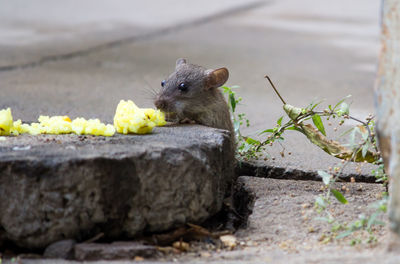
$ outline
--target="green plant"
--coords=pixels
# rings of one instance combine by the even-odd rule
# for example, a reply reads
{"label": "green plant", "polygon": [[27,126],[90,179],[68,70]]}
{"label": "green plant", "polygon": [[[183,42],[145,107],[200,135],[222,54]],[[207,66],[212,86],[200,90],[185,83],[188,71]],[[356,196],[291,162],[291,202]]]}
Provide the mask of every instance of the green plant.
{"label": "green plant", "polygon": [[[273,128],[267,129],[261,132],[261,134],[269,133],[266,139],[262,141],[253,140],[249,142],[252,146],[249,150],[253,152],[257,152],[265,146],[278,140],[283,140],[282,134],[287,130],[292,130],[300,132],[306,136],[311,142],[329,154],[338,158],[357,162],[366,161],[372,163],[380,159],[380,154],[377,150],[376,145],[375,135],[373,131],[373,125],[372,116],[367,117],[367,121],[363,121],[349,115],[349,105],[344,101],[350,97],[349,95],[334,105],[330,105],[326,108],[318,111],[317,108],[322,102],[312,103],[303,108],[290,105],[284,101],[268,76],[266,77],[283,103],[283,108],[289,118],[287,122],[282,124],[283,116],[277,120],[277,126]],[[338,124],[343,125],[347,119],[351,119],[361,124],[348,131],[350,135],[348,144],[340,144],[339,142],[331,140],[326,137],[325,127],[321,118],[332,119],[338,119]],[[355,142],[361,134],[361,142]],[[314,126],[305,122],[311,120]]]}
{"label": "green plant", "polygon": [[[347,204],[348,202],[342,193],[336,189],[330,187],[338,178],[325,171],[318,171],[327,190],[324,194],[320,195],[316,198],[314,208],[318,214],[324,214],[324,217],[317,217],[317,220],[321,220],[331,224],[331,231],[333,235],[332,239],[341,239],[353,234],[357,231],[366,231],[369,235],[365,241],[360,237],[356,237],[351,240],[350,244],[353,245],[359,244],[363,242],[369,243],[373,243],[377,242],[377,238],[374,235],[373,230],[373,226],[380,225],[385,225],[385,223],[379,220],[379,217],[387,212],[387,206],[388,198],[387,193],[383,193],[383,198],[369,206],[375,211],[368,215],[363,214],[358,216],[360,218],[348,224],[340,222],[332,216],[329,210],[331,205],[330,195],[332,194],[340,203]],[[340,171],[340,167],[336,167],[333,171]],[[342,231],[341,234],[337,232]]]}
{"label": "green plant", "polygon": [[385,225],[385,223],[379,220],[379,216],[387,212],[387,194],[382,199],[369,206],[376,210],[373,213],[367,216],[363,214],[359,215],[359,218],[347,225],[344,225],[342,229],[345,230],[337,235],[334,239],[340,239],[344,238],[353,234],[357,231],[365,231],[369,233],[368,237],[364,240],[360,237],[356,237],[351,240],[350,244],[352,245],[359,244],[363,242],[371,244],[372,243],[377,243],[377,239],[373,232],[373,227],[377,225]]}
{"label": "green plant", "polygon": [[379,182],[383,184],[386,188],[387,191],[388,185],[388,177],[385,172],[384,167],[383,160],[381,157],[375,164],[379,166],[376,169],[372,170],[372,174],[375,176],[376,180],[376,182]]}
{"label": "green plant", "polygon": [[[371,243],[377,242],[372,230],[373,225],[380,225],[385,224],[378,220],[379,216],[386,212],[387,200],[387,194],[383,193],[383,198],[374,205],[375,212],[368,216],[362,215],[356,220],[349,224],[341,223],[329,213],[329,207],[333,204],[330,200],[332,196],[342,204],[349,203],[342,192],[332,186],[339,180],[344,168],[351,162],[366,162],[378,165],[372,172],[378,181],[387,186],[388,178],[384,171],[383,162],[378,149],[375,133],[375,125],[373,116],[369,115],[364,121],[350,115],[350,105],[346,102],[350,96],[344,98],[335,104],[329,105],[324,110],[317,110],[323,101],[314,102],[303,108],[290,105],[285,102],[268,76],[266,77],[282,102],[287,118],[279,117],[275,127],[263,130],[260,135],[268,134],[265,139],[260,141],[249,137],[243,136],[240,130],[243,125],[249,126],[249,122],[244,114],[236,114],[236,107],[242,100],[232,89],[238,87],[223,87],[224,91],[228,96],[233,119],[238,147],[237,155],[241,158],[245,159],[253,158],[258,159],[261,155],[261,151],[268,145],[285,140],[283,134],[287,131],[297,131],[303,134],[314,144],[327,153],[342,160],[334,169],[317,171],[325,186],[325,193],[316,197],[314,209],[320,214],[324,214],[319,219],[328,222],[331,226],[332,238],[326,237],[327,241],[344,238],[360,230],[368,232],[369,236],[366,242]],[[342,126],[348,119],[357,122],[355,126],[343,133],[341,137],[347,136],[347,142],[343,144],[327,138],[324,122],[325,121],[336,120],[338,126]],[[354,238],[351,243],[356,244],[363,242],[362,238]]]}
{"label": "green plant", "polygon": [[244,126],[249,127],[251,122],[245,117],[247,116],[243,113],[237,113],[236,110],[237,105],[242,101],[242,98],[236,95],[235,89],[239,88],[239,86],[234,86],[230,87],[226,86],[223,86],[223,92],[228,95],[228,104],[230,108],[234,129],[237,146],[237,154],[240,156],[245,156],[249,158],[251,157],[255,157],[255,153],[251,151],[251,147],[258,141],[251,138],[243,136],[240,129]]}

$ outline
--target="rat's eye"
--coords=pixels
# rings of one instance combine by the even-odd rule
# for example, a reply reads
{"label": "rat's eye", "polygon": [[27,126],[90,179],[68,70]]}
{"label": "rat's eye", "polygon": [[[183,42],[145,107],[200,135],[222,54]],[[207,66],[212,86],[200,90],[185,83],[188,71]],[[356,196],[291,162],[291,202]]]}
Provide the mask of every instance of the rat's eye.
{"label": "rat's eye", "polygon": [[178,87],[179,90],[183,92],[187,91],[188,89],[188,85],[184,83],[180,83]]}
{"label": "rat's eye", "polygon": [[161,83],[161,86],[164,87],[166,82],[164,79]]}

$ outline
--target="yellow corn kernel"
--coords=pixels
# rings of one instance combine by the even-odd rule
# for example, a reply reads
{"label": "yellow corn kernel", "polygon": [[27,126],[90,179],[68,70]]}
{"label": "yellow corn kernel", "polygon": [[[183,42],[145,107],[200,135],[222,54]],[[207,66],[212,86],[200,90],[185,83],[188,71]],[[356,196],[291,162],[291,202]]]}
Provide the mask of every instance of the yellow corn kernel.
{"label": "yellow corn kernel", "polygon": [[6,109],[0,110],[0,135],[10,135],[12,127],[13,127],[13,120],[10,107]]}
{"label": "yellow corn kernel", "polygon": [[126,101],[122,100],[118,104],[114,118],[114,127],[118,133],[126,134],[130,133],[143,134],[151,133],[155,126],[161,126],[166,124],[164,115],[161,111],[149,108],[142,109],[138,107],[130,100]]}

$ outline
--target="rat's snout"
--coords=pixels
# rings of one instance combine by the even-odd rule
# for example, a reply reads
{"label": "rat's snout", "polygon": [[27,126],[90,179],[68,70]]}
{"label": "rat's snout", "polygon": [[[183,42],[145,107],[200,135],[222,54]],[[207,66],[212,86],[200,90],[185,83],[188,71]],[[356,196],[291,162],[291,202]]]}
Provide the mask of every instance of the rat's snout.
{"label": "rat's snout", "polygon": [[167,108],[167,103],[164,99],[158,98],[157,98],[154,103],[157,109],[159,109],[163,110]]}

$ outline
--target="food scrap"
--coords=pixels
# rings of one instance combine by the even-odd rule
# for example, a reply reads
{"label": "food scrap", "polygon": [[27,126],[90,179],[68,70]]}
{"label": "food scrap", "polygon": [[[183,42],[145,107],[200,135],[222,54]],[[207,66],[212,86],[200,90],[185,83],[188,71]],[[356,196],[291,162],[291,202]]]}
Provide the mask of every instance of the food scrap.
{"label": "food scrap", "polygon": [[73,133],[79,135],[112,136],[117,132],[124,134],[132,133],[141,134],[151,133],[155,126],[162,126],[166,124],[164,113],[159,110],[148,108],[139,108],[130,100],[127,101],[121,100],[117,107],[114,119],[114,125],[102,123],[99,119],[91,119],[87,120],[79,117],[72,120],[67,116],[40,116],[37,122],[29,124],[21,122],[21,120],[13,121],[12,113],[10,108],[0,110],[0,136],[5,136],[16,135],[27,133],[32,135],[47,134],[66,134]]}
{"label": "food scrap", "polygon": [[165,117],[164,113],[159,110],[152,109],[146,108],[140,108],[134,104],[134,102],[130,100],[127,101],[121,100],[117,107],[115,116],[114,117],[114,126],[118,133],[126,134],[131,133],[142,134],[151,133],[155,126],[162,126],[166,124]]}
{"label": "food scrap", "polygon": [[0,135],[4,136],[9,135],[12,133],[13,124],[13,120],[10,107],[6,109],[0,110]]}
{"label": "food scrap", "polygon": [[25,124],[18,120],[14,122],[10,130],[12,135],[17,135],[27,133],[32,135],[47,134],[67,134],[74,133],[78,135],[112,136],[115,134],[115,128],[109,124],[107,125],[103,123],[98,119],[91,119],[87,120],[83,118],[77,118],[72,121],[68,116],[40,116],[38,119],[38,123]]}
{"label": "food scrap", "polygon": [[78,135],[85,135],[106,136],[112,136],[115,134],[115,130],[114,126],[110,124],[105,125],[107,124],[102,123],[99,119],[91,119],[87,120],[83,118],[75,118],[71,123],[72,132]]}

